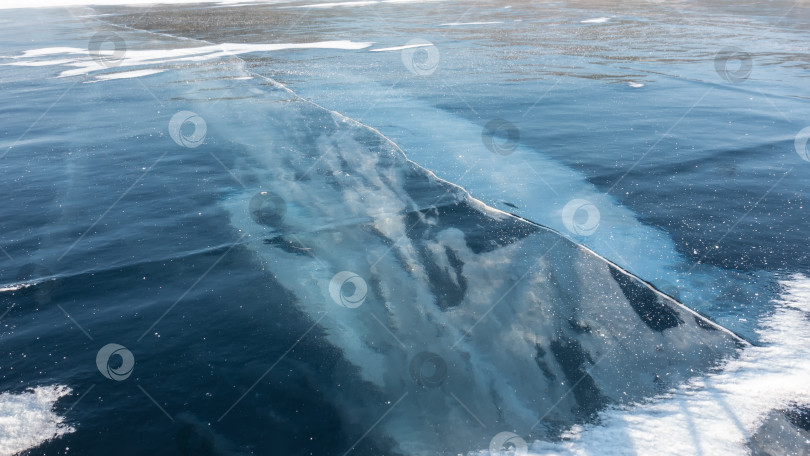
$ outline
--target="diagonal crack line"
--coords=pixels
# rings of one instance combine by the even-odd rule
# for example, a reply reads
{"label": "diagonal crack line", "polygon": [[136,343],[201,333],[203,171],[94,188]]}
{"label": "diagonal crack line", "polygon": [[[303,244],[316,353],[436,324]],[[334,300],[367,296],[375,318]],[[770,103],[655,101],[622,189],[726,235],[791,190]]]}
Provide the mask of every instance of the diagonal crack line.
{"label": "diagonal crack line", "polygon": [[615,187],[650,153],[686,116],[690,114],[695,107],[704,99],[706,95],[714,89],[710,88],[674,123],[636,162],[605,192],[605,195],[610,194]]}
{"label": "diagonal crack line", "polygon": [[13,303],[1,314],[0,315],[0,321],[14,308],[15,304]]}
{"label": "diagonal crack line", "polygon": [[226,255],[244,239],[247,235],[247,233],[243,233],[238,240],[231,244],[228,249],[213,262],[203,274],[159,317],[137,340],[139,342],[178,304],[178,303],[184,299],[186,295],[192,291],[210,272],[215,267],[224,259]]}
{"label": "diagonal crack line", "polygon": [[[373,268],[386,256],[390,253],[392,249],[398,245],[401,240],[407,237],[408,233],[410,233],[417,224],[424,221],[424,217],[420,214],[419,218],[410,226],[405,231],[396,241],[391,244],[388,248],[370,267]],[[433,208],[443,198],[450,193],[450,191],[455,188],[451,186],[448,186],[444,193],[438,196],[427,208]],[[476,166],[480,159],[477,159],[471,166],[467,168],[463,174],[456,180],[456,185],[461,185],[461,182],[466,175]]]}
{"label": "diagonal crack line", "polygon": [[216,420],[219,422],[227,416],[233,408],[235,408],[244,398],[248,394],[284,359],[320,322],[326,315],[325,313],[316,321],[283,353],[259,378]]}
{"label": "diagonal crack line", "polygon": [[[567,390],[529,429],[529,433],[549,415],[567,396],[573,392],[576,388],[585,378],[589,377],[592,371],[604,360],[619,347],[623,347],[625,350],[629,350],[624,341],[620,338],[615,340],[615,344],[611,347],[594,362],[592,364]],[[635,321],[635,326],[639,327],[643,325],[642,320],[639,319]]]}
{"label": "diagonal crack line", "polygon": [[[366,110],[356,118],[350,118],[347,116],[342,116],[351,121],[361,125],[363,127],[377,131],[372,127],[362,122],[360,119],[373,109],[379,102],[383,100],[388,93],[402,80],[400,78],[389,87],[385,91],[382,95],[375,100],[372,104],[368,106]],[[333,147],[338,155],[340,152],[340,142],[344,136],[354,131],[346,127],[339,135],[334,138],[331,142],[334,146],[328,146],[331,148]],[[320,161],[326,154],[322,153],[310,166],[302,175],[294,181],[297,182],[304,178]]]}

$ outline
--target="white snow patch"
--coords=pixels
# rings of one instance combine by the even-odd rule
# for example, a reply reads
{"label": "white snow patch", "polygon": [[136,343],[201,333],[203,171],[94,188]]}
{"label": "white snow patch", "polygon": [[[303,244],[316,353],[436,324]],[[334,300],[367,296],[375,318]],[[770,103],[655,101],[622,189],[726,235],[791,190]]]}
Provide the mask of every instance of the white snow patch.
{"label": "white snow patch", "polygon": [[502,21],[490,21],[486,22],[455,22],[439,24],[442,26],[456,26],[477,25],[500,24],[505,23]]}
{"label": "white snow patch", "polygon": [[12,455],[35,447],[51,439],[76,431],[64,423],[64,417],[60,416],[53,412],[53,406],[58,400],[71,392],[70,388],[60,385],[51,385],[33,388],[21,393],[0,392],[0,455]]}
{"label": "white snow patch", "polygon": [[121,79],[136,78],[160,73],[166,70],[156,69],[150,69],[148,70],[137,70],[125,72],[114,73],[98,75],[96,78],[98,80],[110,80]]}
{"label": "white snow patch", "polygon": [[[305,43],[253,43],[249,44],[229,43],[193,47],[145,50],[127,50],[120,57],[120,61],[110,62],[106,65],[96,59],[113,58],[108,52],[94,56],[86,49],[70,47],[58,47],[27,50],[22,55],[13,57],[13,61],[3,65],[30,66],[63,65],[75,68],[61,72],[59,77],[77,76],[107,69],[111,66],[122,68],[178,62],[196,62],[249,53],[304,49],[360,50],[370,47],[373,42],[356,42],[348,40],[337,40]],[[58,56],[51,60],[42,60],[48,56]],[[66,58],[66,56],[76,56],[73,58]]]}
{"label": "white snow patch", "polygon": [[581,23],[603,23],[607,22],[611,18],[607,17],[601,17],[597,18],[594,18],[581,21]]}
{"label": "white snow patch", "polygon": [[433,46],[429,43],[417,43],[419,44],[414,44],[398,46],[385,48],[371,49],[370,52],[379,52],[396,51],[413,48],[426,47]]}
{"label": "white snow patch", "polygon": [[22,289],[29,287],[31,284],[22,283],[20,284],[10,285],[2,287],[0,287],[0,292],[16,291]]}

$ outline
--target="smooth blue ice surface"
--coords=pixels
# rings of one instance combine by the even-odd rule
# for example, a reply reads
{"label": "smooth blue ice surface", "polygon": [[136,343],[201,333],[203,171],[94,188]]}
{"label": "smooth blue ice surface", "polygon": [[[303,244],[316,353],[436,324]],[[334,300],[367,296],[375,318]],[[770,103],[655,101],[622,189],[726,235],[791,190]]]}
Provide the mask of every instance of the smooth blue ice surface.
{"label": "smooth blue ice surface", "polygon": [[[807,115],[804,8],[786,15],[780,4],[734,12],[696,3],[685,9],[646,1],[639,5],[392,3],[309,6],[301,4],[32,10],[5,10],[2,19],[0,166],[5,203],[0,209],[0,318],[2,347],[0,416],[11,420],[0,429],[0,449],[10,454],[32,447],[45,454],[481,454],[507,442],[539,454],[644,454],[652,441],[667,435],[662,451],[674,454],[738,454],[755,445],[774,446],[765,418],[807,404],[807,258],[804,240],[807,161],[795,147]],[[718,71],[717,57],[734,45],[752,58],[751,74],[738,70]],[[17,417],[28,409],[31,426]]]}

